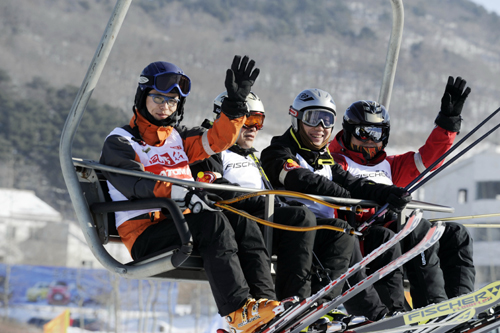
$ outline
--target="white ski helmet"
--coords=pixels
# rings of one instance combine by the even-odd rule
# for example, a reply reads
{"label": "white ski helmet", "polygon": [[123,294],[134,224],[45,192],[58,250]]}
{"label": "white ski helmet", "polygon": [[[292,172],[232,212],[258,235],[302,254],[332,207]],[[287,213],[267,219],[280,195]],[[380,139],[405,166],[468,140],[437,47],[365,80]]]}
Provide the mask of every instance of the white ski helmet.
{"label": "white ski helmet", "polygon": [[[262,129],[265,117],[265,111],[264,106],[260,98],[254,93],[250,92],[247,96],[245,101],[249,112],[250,113],[243,127],[249,127],[256,126],[258,130]],[[225,98],[227,98],[227,92],[223,92],[216,97],[214,101],[214,110],[213,108],[214,115],[214,119],[216,119],[220,116],[222,104]]]}
{"label": "white ski helmet", "polygon": [[[257,112],[265,114],[264,106],[260,98],[254,93],[250,92],[245,101],[247,105],[249,112]],[[228,96],[226,91],[218,95],[214,100],[214,107],[213,111],[216,115],[215,114],[215,118],[217,118],[221,112],[221,107],[224,100]]]}
{"label": "white ski helmet", "polygon": [[[315,88],[304,90],[297,95],[289,109],[289,113],[291,117],[292,126],[295,132],[298,132],[299,126],[298,119],[311,126],[316,126],[321,122],[323,122],[323,126],[330,128],[334,125],[336,114],[336,105],[331,95],[327,92],[320,89]],[[316,117],[312,123],[308,124],[308,116],[306,111],[308,110],[325,111],[323,116],[319,116],[316,112]],[[303,117],[305,113],[307,117]]]}

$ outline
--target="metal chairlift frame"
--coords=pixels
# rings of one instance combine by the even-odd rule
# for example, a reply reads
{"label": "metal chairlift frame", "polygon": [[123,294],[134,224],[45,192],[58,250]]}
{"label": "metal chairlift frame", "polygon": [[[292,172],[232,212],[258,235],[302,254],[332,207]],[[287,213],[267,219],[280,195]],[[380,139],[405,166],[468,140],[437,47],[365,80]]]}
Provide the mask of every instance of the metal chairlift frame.
{"label": "metal chairlift frame", "polygon": [[[106,214],[113,211],[133,209],[133,205],[140,204],[134,201],[120,202],[106,202],[105,194],[100,185],[98,172],[102,170],[169,182],[180,185],[194,186],[208,189],[213,188],[242,192],[255,192],[260,190],[231,186],[192,182],[135,171],[126,170],[103,165],[92,161],[72,157],[72,145],[75,134],[113,46],[132,0],[117,0],[116,4],[94,56],[67,118],[61,135],[59,156],[63,176],[82,231],[93,254],[106,269],[126,278],[166,278],[196,280],[206,280],[200,261],[189,262],[192,245],[190,233],[179,209],[170,199],[148,199],[140,203],[169,210],[176,218],[183,245],[156,255],[146,260],[125,264],[121,263],[111,256],[103,245],[109,242],[106,221]],[[404,17],[402,0],[391,0],[393,16],[393,23],[379,101],[388,108],[392,90],[402,36]],[[377,206],[373,201],[318,196],[314,196],[327,201],[347,205],[361,205],[369,207]],[[411,209],[419,208],[425,210],[453,213],[453,208],[412,201],[407,207]],[[274,198],[270,194],[266,199],[266,215],[272,220]],[[263,233],[266,244],[271,249],[272,229],[267,226]],[[89,202],[90,197],[93,202]]]}

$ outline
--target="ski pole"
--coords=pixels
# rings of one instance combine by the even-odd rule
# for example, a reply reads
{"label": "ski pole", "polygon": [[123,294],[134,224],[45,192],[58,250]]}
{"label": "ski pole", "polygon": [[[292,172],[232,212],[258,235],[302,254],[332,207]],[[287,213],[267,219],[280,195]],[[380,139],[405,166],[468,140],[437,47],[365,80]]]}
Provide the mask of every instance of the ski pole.
{"label": "ski pole", "polygon": [[445,221],[452,221],[468,219],[484,218],[491,217],[496,217],[500,216],[500,213],[492,213],[490,214],[485,214],[471,215],[465,216],[451,217],[435,219],[431,219],[427,220],[430,222]]}
{"label": "ski pole", "polygon": [[466,135],[458,142],[446,152],[427,168],[411,182],[404,188],[408,189],[412,187],[416,183],[419,181],[437,165],[452,153],[464,142],[478,130],[487,122],[500,111],[500,108],[496,110],[479,124]]}
{"label": "ski pole", "polygon": [[500,224],[461,224],[466,227],[477,228],[500,228]]}
{"label": "ski pole", "polygon": [[443,165],[436,170],[422,181],[414,185],[409,191],[411,193],[418,189],[419,188],[442,171],[444,169],[456,160],[462,156],[475,146],[500,127],[500,123],[494,127],[478,139],[465,148],[459,153],[453,157]]}
{"label": "ski pole", "polygon": [[[500,107],[490,115],[472,130],[457,143],[427,168],[409,184],[404,189],[408,191],[410,194],[431,179],[437,174],[462,155],[473,147],[498,128],[500,123],[466,148],[449,161],[436,170],[427,178],[412,188],[415,184],[419,181],[439,163],[448,156],[462,144],[467,139],[473,134],[495,115],[500,111]],[[367,221],[362,224],[358,227],[358,231],[362,232],[368,228],[376,219],[382,216],[387,212],[389,204],[386,203]]]}

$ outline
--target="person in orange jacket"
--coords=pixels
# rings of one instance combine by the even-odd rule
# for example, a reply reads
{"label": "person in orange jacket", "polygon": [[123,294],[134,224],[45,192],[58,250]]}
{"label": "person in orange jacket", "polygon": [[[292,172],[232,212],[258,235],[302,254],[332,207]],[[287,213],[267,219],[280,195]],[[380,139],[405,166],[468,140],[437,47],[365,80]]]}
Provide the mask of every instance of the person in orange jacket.
{"label": "person in orange jacket", "polygon": [[[201,127],[187,128],[179,124],[184,117],[184,105],[191,88],[191,82],[181,69],[172,63],[161,61],[150,63],[140,74],[133,110],[134,114],[128,125],[114,129],[107,137],[103,146],[100,163],[125,169],[148,172],[159,175],[193,181],[188,163],[207,158],[232,146],[245,120],[248,110],[244,101],[259,73],[259,68],[254,68],[255,62],[247,57],[235,56],[231,68],[227,70],[225,82],[228,95],[222,106],[222,114],[209,131]],[[192,234],[194,248],[200,252],[210,286],[221,316],[226,316],[231,328],[240,332],[252,332],[260,326],[268,322],[275,316],[273,309],[280,304],[276,299],[270,268],[270,262],[260,230],[256,224],[244,217],[230,221],[212,205],[217,198],[205,191],[188,188],[163,181],[158,181],[114,173],[102,172],[108,181],[110,195],[113,201],[161,197],[172,198],[184,212],[186,220]],[[151,254],[181,242],[171,216],[154,209],[135,211],[115,212],[118,233],[135,261]],[[198,214],[189,212],[195,205],[204,207]]]}

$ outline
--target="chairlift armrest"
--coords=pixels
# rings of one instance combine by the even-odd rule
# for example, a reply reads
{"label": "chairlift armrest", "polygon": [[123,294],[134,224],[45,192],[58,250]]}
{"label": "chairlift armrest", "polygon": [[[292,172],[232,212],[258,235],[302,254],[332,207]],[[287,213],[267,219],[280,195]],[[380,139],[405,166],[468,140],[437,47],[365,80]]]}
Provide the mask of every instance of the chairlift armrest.
{"label": "chairlift armrest", "polygon": [[167,210],[172,217],[176,228],[180,237],[182,245],[179,250],[172,258],[172,264],[176,267],[180,266],[192,252],[193,243],[191,234],[186,221],[182,213],[179,208],[172,199],[166,198],[152,198],[150,199],[144,199],[128,201],[119,201],[99,203],[95,203],[90,206],[91,210],[96,213],[104,213],[120,211],[126,211],[142,209],[149,209],[158,208]]}

